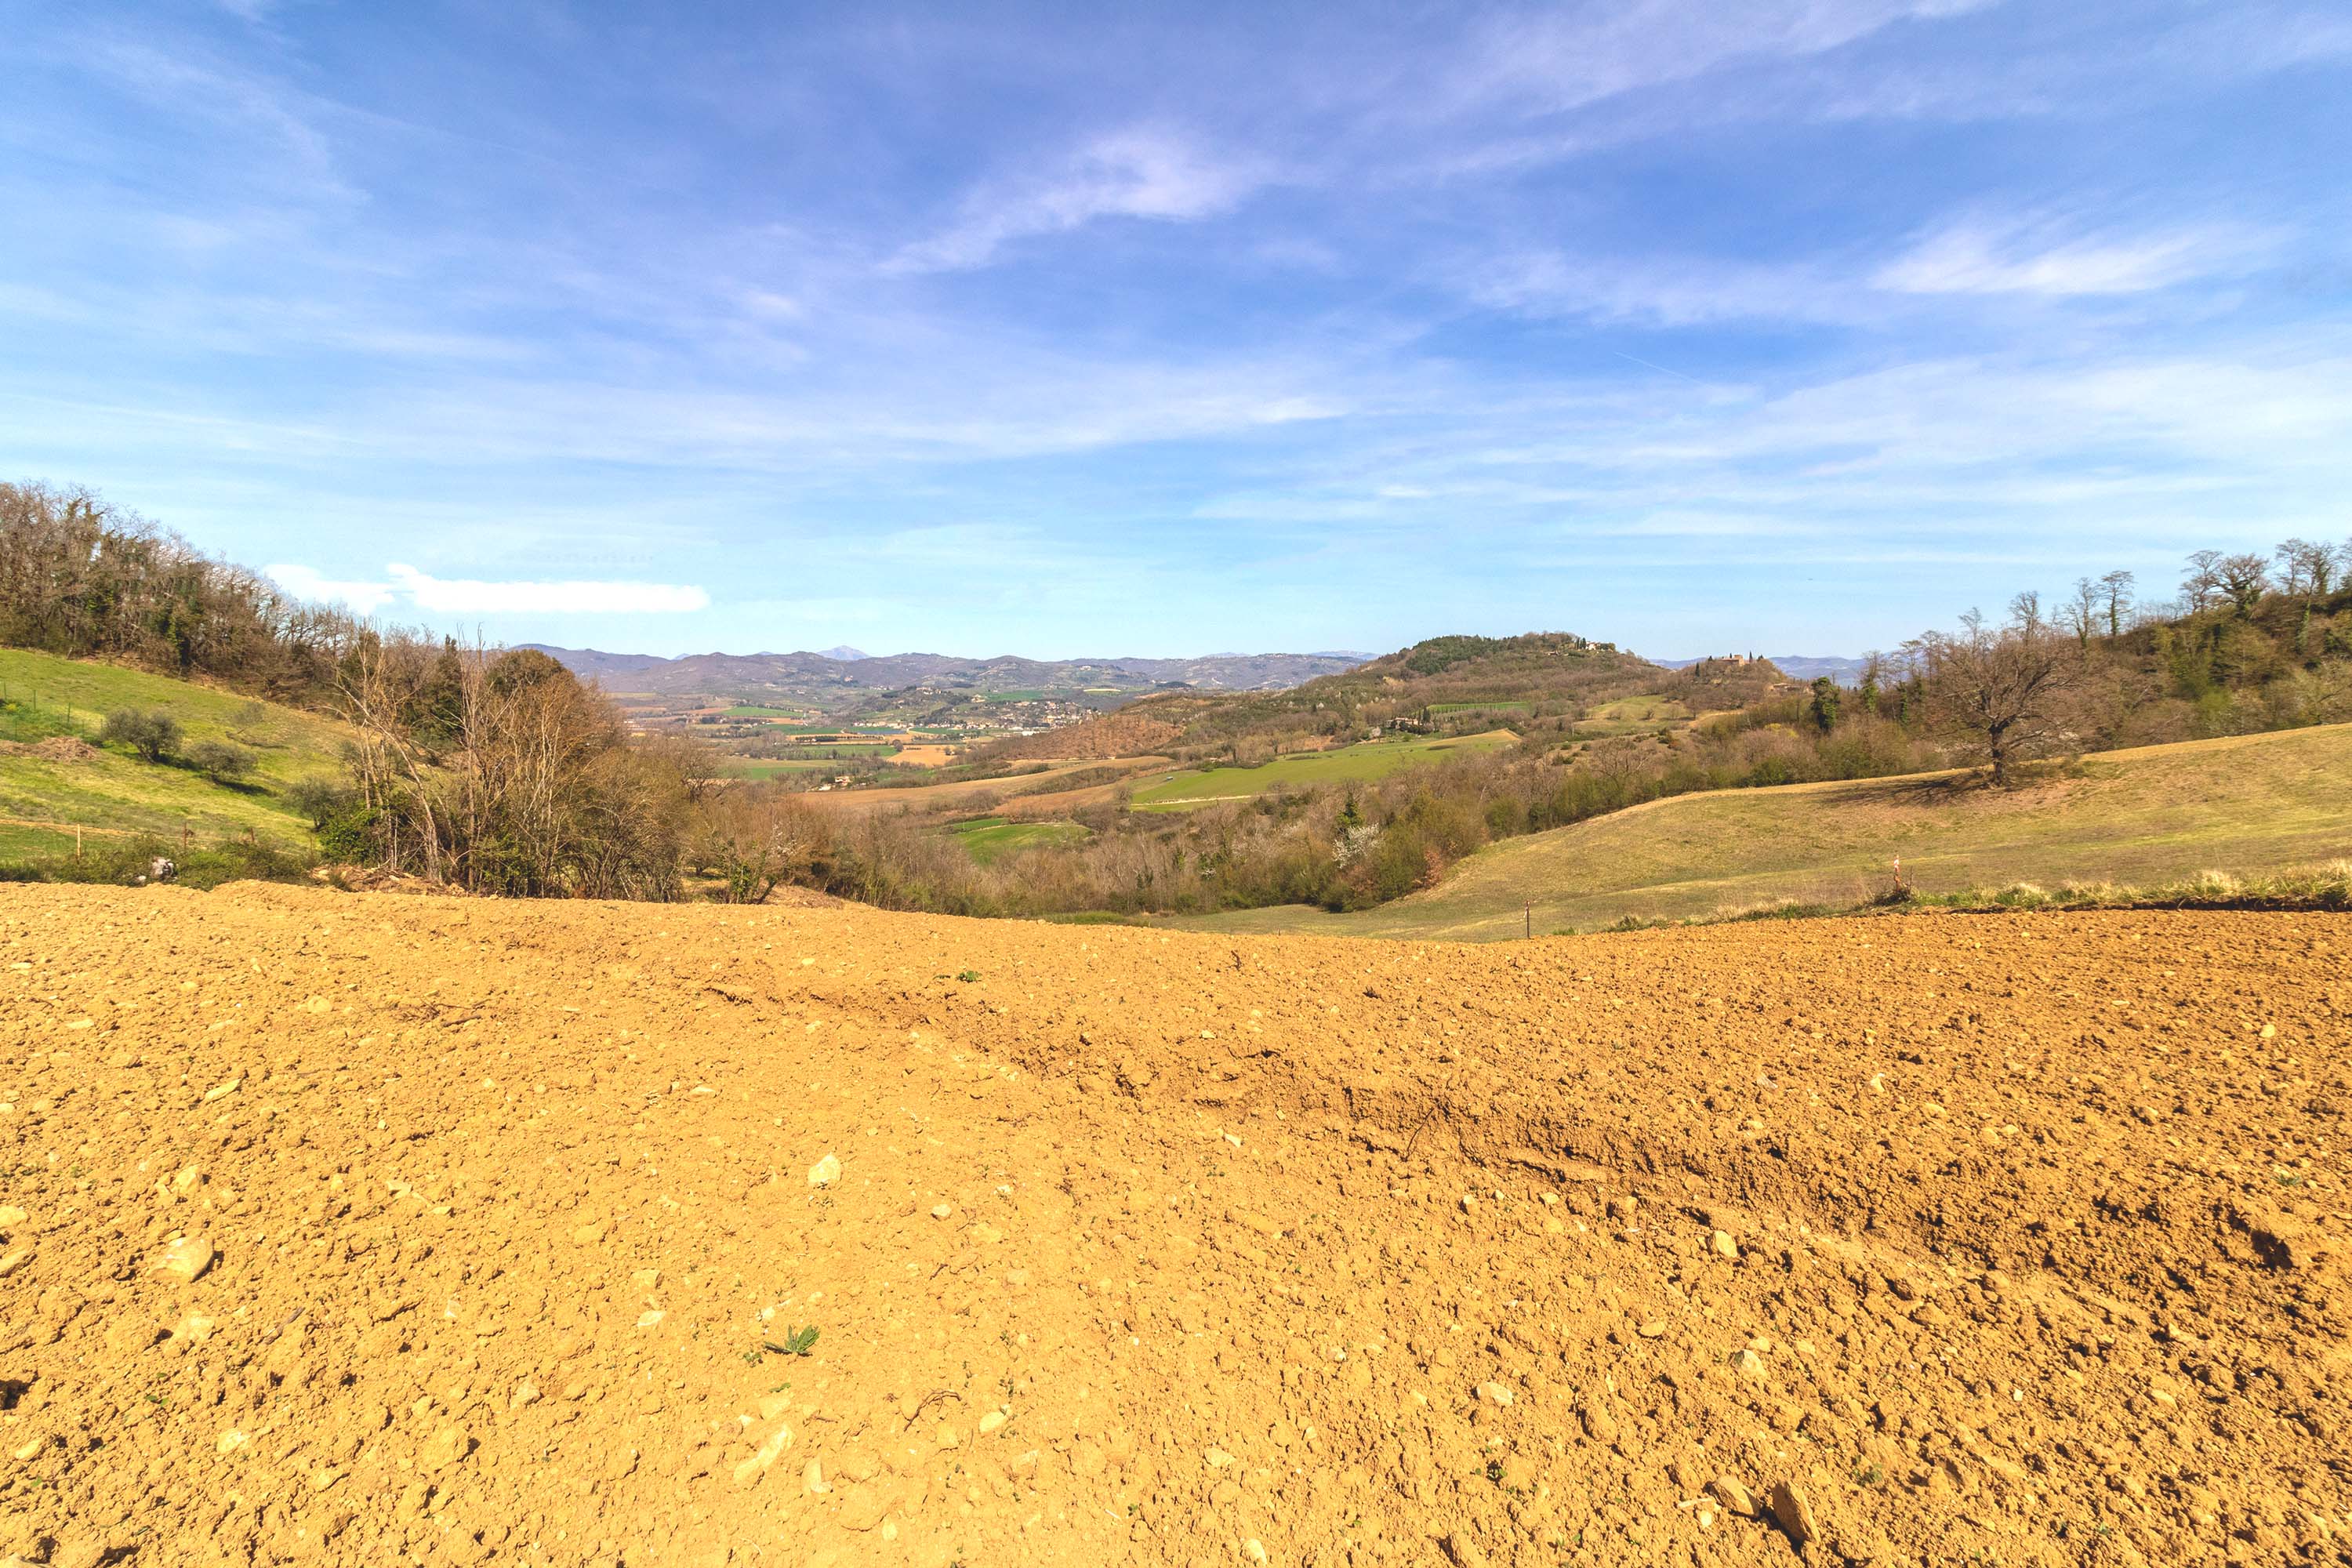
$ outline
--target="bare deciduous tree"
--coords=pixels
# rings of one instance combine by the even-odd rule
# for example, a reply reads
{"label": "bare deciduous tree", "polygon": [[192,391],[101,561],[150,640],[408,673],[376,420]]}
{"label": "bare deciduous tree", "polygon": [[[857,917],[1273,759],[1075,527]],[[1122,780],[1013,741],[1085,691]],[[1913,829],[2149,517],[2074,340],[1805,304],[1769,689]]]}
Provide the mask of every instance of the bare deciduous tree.
{"label": "bare deciduous tree", "polygon": [[2241,619],[2250,617],[2268,587],[2267,563],[2262,555],[2251,552],[2221,557],[2214,568],[2221,591],[2234,607]]}
{"label": "bare deciduous tree", "polygon": [[2098,584],[2086,576],[2077,579],[2062,614],[2062,621],[2065,628],[2075,636],[2081,647],[2087,650],[2099,625],[2102,591]]}
{"label": "bare deciduous tree", "polygon": [[2040,593],[2036,590],[2023,590],[2012,596],[2009,607],[2011,626],[2032,636],[2040,636],[2049,628],[2042,608]]}
{"label": "bare deciduous tree", "polygon": [[2099,581],[2105,595],[2105,614],[2108,625],[2108,635],[2111,639],[2120,637],[2124,610],[2131,603],[2130,591],[2136,581],[2135,574],[2129,571],[2118,569],[2105,574]]}
{"label": "bare deciduous tree", "polygon": [[2307,592],[2323,596],[2328,594],[2336,571],[2337,552],[2328,545],[2294,538],[2282,542],[2273,552],[2282,568],[2282,591],[2290,594]]}
{"label": "bare deciduous tree", "polygon": [[2200,550],[2188,556],[2188,569],[2182,581],[2182,593],[2192,611],[2201,611],[2214,599],[2221,588],[2220,564],[2224,553],[2214,550]]}
{"label": "bare deciduous tree", "polygon": [[2079,649],[2063,637],[2017,624],[1995,629],[1972,609],[1957,634],[1931,632],[1905,645],[1922,678],[1929,722],[1961,744],[1984,754],[1997,785],[2010,784],[2015,763],[2050,751],[2064,738],[2070,707],[2084,668]]}
{"label": "bare deciduous tree", "polygon": [[563,895],[659,899],[676,896],[686,814],[697,771],[683,761],[681,747],[633,750],[613,706],[545,655],[532,650],[456,649],[374,637],[344,661],[340,687],[341,712],[358,733],[350,763],[387,864],[397,869],[412,855],[425,875],[478,890],[531,896]]}

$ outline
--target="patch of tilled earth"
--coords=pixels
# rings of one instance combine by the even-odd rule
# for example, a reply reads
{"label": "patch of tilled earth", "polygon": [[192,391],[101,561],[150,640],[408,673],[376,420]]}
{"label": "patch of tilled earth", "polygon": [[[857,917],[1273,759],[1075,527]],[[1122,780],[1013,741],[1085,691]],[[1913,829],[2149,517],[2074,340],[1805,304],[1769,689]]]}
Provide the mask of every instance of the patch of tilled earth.
{"label": "patch of tilled earth", "polygon": [[2352,918],[2300,914],[1920,917],[1605,936],[1472,949],[957,921],[860,911],[497,903],[241,889],[0,889],[0,1556],[38,1563],[2340,1563],[2351,1509],[2343,1136]]}

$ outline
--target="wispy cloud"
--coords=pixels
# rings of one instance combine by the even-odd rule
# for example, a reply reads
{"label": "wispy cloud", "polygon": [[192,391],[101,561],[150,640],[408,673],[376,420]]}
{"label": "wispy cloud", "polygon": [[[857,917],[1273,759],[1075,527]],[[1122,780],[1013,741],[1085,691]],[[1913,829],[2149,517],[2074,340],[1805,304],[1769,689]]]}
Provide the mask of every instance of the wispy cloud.
{"label": "wispy cloud", "polygon": [[1265,181],[1265,169],[1252,160],[1219,157],[1182,134],[1162,129],[1136,128],[1097,138],[1048,173],[994,184],[968,197],[960,221],[942,234],[903,248],[886,264],[886,271],[917,272],[969,268],[988,265],[1007,245],[1024,237],[1068,232],[1106,217],[1184,222],[1228,211]]}
{"label": "wispy cloud", "polygon": [[2216,225],[2118,237],[2061,237],[2047,225],[1968,221],[1947,227],[1922,239],[1907,253],[1880,270],[1872,281],[1880,289],[1911,294],[2021,294],[2057,297],[2136,294],[2164,289],[2200,279],[2242,270],[2261,258],[2269,237],[2235,225]]}
{"label": "wispy cloud", "polygon": [[400,563],[385,567],[390,581],[332,579],[310,565],[280,563],[266,567],[267,574],[289,592],[305,599],[341,604],[364,615],[397,602],[425,614],[458,616],[496,615],[595,615],[696,612],[709,607],[709,595],[699,586],[638,582],[443,579]]}
{"label": "wispy cloud", "polygon": [[1566,316],[1676,327],[1744,320],[1853,321],[1884,313],[1819,262],[1776,264],[1652,255],[1636,258],[1581,257],[1557,251],[1523,251],[1459,262],[1449,270],[1453,282],[1478,304],[1530,315]]}
{"label": "wispy cloud", "polygon": [[1636,0],[1635,4],[1582,6],[1505,16],[1489,23],[1453,72],[1437,102],[1454,110],[1500,103],[1528,113],[1559,112],[1657,85],[1687,80],[1737,60],[1811,57],[1832,50],[1905,21],[1947,17],[1982,8],[1994,0],[1755,0],[1727,6],[1710,0]]}

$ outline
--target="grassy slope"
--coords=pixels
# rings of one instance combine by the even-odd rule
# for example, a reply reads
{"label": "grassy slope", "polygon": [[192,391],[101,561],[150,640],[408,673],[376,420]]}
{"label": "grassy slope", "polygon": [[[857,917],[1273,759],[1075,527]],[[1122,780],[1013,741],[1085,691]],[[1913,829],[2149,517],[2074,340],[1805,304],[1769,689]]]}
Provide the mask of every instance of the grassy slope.
{"label": "grassy slope", "polygon": [[1476,735],[1444,739],[1381,740],[1328,751],[1288,755],[1253,768],[1227,767],[1179,773],[1135,792],[1132,804],[1139,810],[1182,810],[1213,803],[1254,797],[1279,787],[1376,780],[1419,763],[1441,760],[1449,753],[1486,749],[1513,742],[1517,737],[1504,730]]}
{"label": "grassy slope", "polygon": [[[143,763],[113,748],[85,763],[59,763],[23,755],[0,755],[0,856],[47,855],[73,847],[72,825],[158,835],[176,841],[184,824],[202,841],[239,836],[247,831],[296,847],[310,843],[310,824],[285,808],[281,791],[297,778],[337,771],[341,727],[318,716],[143,672],[19,649],[0,649],[0,694],[11,704],[0,717],[0,737],[27,742],[62,731],[93,739],[107,711],[124,707],[166,710],[182,722],[184,744],[218,738],[244,746],[257,755],[256,771],[238,785],[217,785],[188,769]],[[60,823],[60,831],[25,823]]]}
{"label": "grassy slope", "polygon": [[1040,846],[1067,844],[1088,837],[1088,830],[1080,824],[1065,822],[1012,822],[1000,817],[984,817],[952,825],[948,831],[961,842],[975,861],[985,866],[1013,851]]}
{"label": "grassy slope", "polygon": [[1682,796],[1493,847],[1458,866],[1441,887],[1372,910],[1337,916],[1298,907],[1244,911],[1179,922],[1204,929],[1475,940],[1518,936],[1524,900],[1533,897],[1535,930],[1598,929],[1623,917],[1687,919],[1782,901],[1853,903],[1885,889],[1897,854],[1907,879],[1924,893],[2025,883],[2160,883],[2210,869],[2249,875],[2352,855],[2352,725],[2109,752],[2084,759],[2083,775],[1998,794],[1953,773]]}
{"label": "grassy slope", "polygon": [[1580,737],[1648,732],[1662,729],[1684,729],[1695,717],[1689,708],[1675,699],[1654,696],[1639,696],[1596,705],[1586,718],[1573,727]]}
{"label": "grassy slope", "polygon": [[785,773],[800,772],[838,771],[837,763],[827,759],[757,759],[726,754],[718,759],[720,771],[729,778],[765,780]]}

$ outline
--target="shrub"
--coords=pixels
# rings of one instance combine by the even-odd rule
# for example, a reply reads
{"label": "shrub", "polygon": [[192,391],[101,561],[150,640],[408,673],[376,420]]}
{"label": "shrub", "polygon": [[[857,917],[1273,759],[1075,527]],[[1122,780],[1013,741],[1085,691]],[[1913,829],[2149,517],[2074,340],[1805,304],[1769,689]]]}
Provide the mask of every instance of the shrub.
{"label": "shrub", "polygon": [[313,775],[293,782],[283,794],[289,806],[310,821],[314,830],[323,831],[331,821],[345,811],[353,802],[353,792],[345,784],[331,776]]}
{"label": "shrub", "polygon": [[164,710],[123,709],[108,714],[100,734],[100,742],[123,745],[148,763],[160,763],[178,746],[182,729],[176,720]]}
{"label": "shrub", "polygon": [[197,742],[187,749],[185,758],[188,763],[216,784],[245,776],[252,771],[257,760],[254,752],[241,746],[220,741]]}
{"label": "shrub", "polygon": [[377,855],[380,813],[356,801],[348,801],[317,826],[320,851],[326,860],[340,864],[364,865],[373,862]]}

